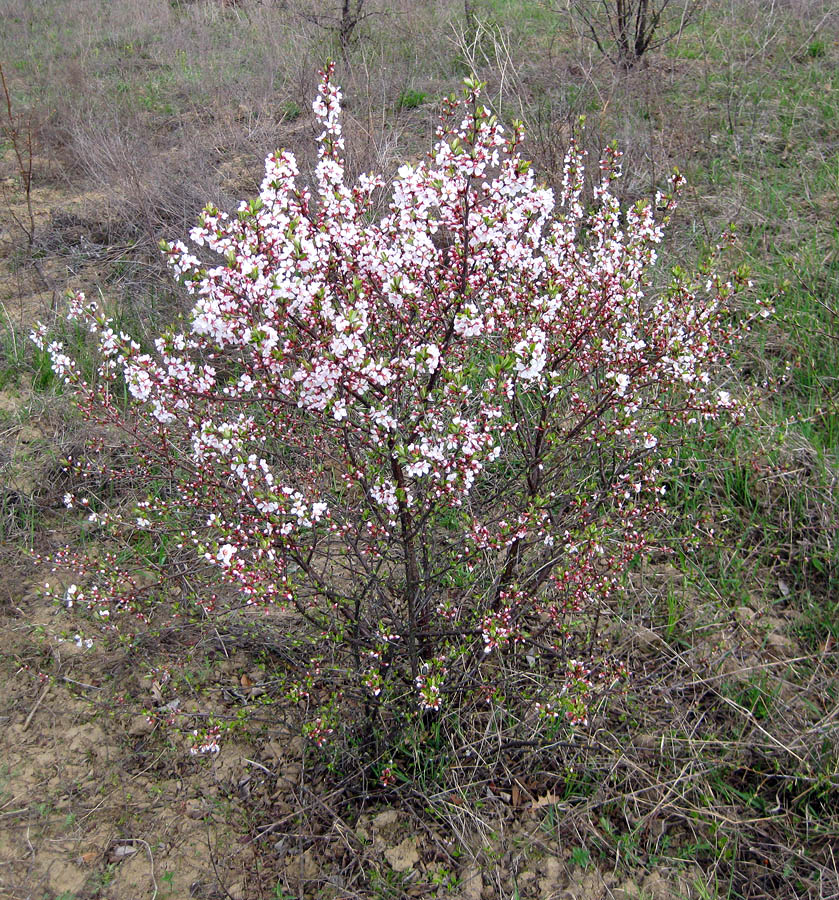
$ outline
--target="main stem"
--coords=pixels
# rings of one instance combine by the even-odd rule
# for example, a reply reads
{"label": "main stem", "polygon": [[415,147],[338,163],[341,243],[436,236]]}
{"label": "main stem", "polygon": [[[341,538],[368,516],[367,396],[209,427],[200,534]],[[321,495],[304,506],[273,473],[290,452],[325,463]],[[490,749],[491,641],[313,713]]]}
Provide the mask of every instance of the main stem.
{"label": "main stem", "polygon": [[418,634],[417,603],[420,585],[420,574],[416,551],[411,514],[407,502],[407,492],[404,473],[400,464],[394,453],[395,442],[391,439],[389,446],[391,457],[391,470],[397,489],[397,500],[405,565],[405,598],[408,615],[408,647],[412,677],[415,681],[418,674]]}

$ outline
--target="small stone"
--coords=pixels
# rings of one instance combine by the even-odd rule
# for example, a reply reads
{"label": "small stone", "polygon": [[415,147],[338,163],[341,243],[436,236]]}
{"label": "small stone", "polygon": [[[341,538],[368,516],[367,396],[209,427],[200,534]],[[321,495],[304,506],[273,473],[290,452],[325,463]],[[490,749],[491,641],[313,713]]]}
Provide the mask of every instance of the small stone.
{"label": "small stone", "polygon": [[652,872],[645,877],[641,885],[641,892],[644,897],[648,897],[651,900],[669,900],[673,896],[668,883],[660,873],[656,872]]}
{"label": "small stone", "polygon": [[640,890],[634,881],[629,880],[613,890],[613,895],[612,900],[639,900]]}
{"label": "small stone", "polygon": [[279,761],[283,756],[283,746],[277,741],[268,741],[263,747],[261,753],[262,759],[269,761]]}
{"label": "small stone", "polygon": [[149,717],[144,715],[137,715],[132,718],[126,733],[132,737],[139,737],[149,734],[153,731],[155,726],[153,721],[150,721]]}
{"label": "small stone", "polygon": [[402,842],[394,847],[385,849],[384,854],[389,864],[394,871],[398,873],[406,872],[414,867],[419,861],[419,855],[416,846],[415,838],[411,837],[406,837]]}
{"label": "small stone", "polygon": [[319,870],[318,862],[316,857],[311,849],[299,855],[290,855],[286,857],[284,868],[286,872],[293,877],[297,878],[310,879],[317,877]]}
{"label": "small stone", "polygon": [[298,786],[300,781],[300,774],[302,770],[302,766],[298,763],[289,763],[283,768],[278,782],[278,786],[285,786],[287,790]]}
{"label": "small stone", "polygon": [[635,737],[632,742],[634,747],[640,750],[653,751],[659,747],[661,742],[661,738],[653,734],[640,734]]}
{"label": "small stone", "polygon": [[478,867],[472,866],[464,871],[461,878],[462,892],[461,894],[462,900],[481,900],[483,888],[483,881],[481,871]]}
{"label": "small stone", "polygon": [[372,822],[373,830],[379,832],[384,832],[398,825],[399,819],[398,811],[394,809],[388,809],[375,816]]}
{"label": "small stone", "polygon": [[562,877],[563,867],[561,860],[557,857],[551,856],[542,860],[541,867],[543,873],[543,877],[539,879],[539,889],[542,896],[554,896],[559,888]]}
{"label": "small stone", "polygon": [[767,649],[774,655],[778,657],[791,657],[797,655],[798,649],[796,643],[790,638],[785,635],[777,633],[773,633],[767,636],[766,643]]}
{"label": "small stone", "polygon": [[598,871],[589,871],[559,893],[559,900],[600,900],[610,896],[609,886]]}
{"label": "small stone", "polygon": [[651,628],[641,627],[636,631],[635,636],[637,644],[644,649],[655,647],[661,644],[661,638]]}
{"label": "small stone", "polygon": [[722,660],[719,665],[719,672],[724,675],[730,675],[741,674],[744,668],[744,662],[735,656],[729,653]]}

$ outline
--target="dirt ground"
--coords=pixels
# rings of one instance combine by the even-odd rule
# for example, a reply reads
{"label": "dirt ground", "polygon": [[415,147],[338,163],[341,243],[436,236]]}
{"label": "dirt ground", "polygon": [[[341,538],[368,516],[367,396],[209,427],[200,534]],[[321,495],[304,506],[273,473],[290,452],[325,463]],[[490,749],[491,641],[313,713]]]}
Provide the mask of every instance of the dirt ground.
{"label": "dirt ground", "polygon": [[[117,639],[111,628],[41,596],[41,578],[21,577],[33,564],[20,556],[5,565],[0,612],[2,700],[0,704],[0,895],[15,900],[127,900],[167,898],[366,897],[452,897],[475,900],[514,896],[552,900],[666,900],[699,896],[706,876],[696,864],[658,871],[648,865],[624,866],[619,874],[597,865],[561,822],[567,806],[556,793],[496,792],[473,820],[465,809],[457,827],[455,818],[418,817],[407,809],[372,804],[352,821],[343,817],[306,744],[280,728],[274,707],[259,705],[271,685],[264,669],[228,635],[212,634],[191,624],[155,633],[138,628],[130,641]],[[800,652],[778,619],[775,631],[752,630],[757,614],[748,608],[719,623],[701,648],[720,675],[784,665]],[[208,716],[242,725],[225,733],[217,753],[195,754],[196,732]],[[654,733],[637,737],[622,764],[655,769],[653,758],[664,737]],[[663,638],[650,628],[631,628],[624,634],[626,651],[646,656]],[[670,569],[643,582],[659,588],[678,574]],[[667,830],[667,815],[651,811],[647,827]],[[791,709],[796,703],[795,690],[781,682]],[[47,576],[64,584],[62,572]]]}
{"label": "dirt ground", "polygon": [[[686,871],[680,883],[640,870],[636,880],[577,865],[567,850],[561,853],[544,824],[550,795],[513,814],[508,799],[500,801],[497,833],[481,849],[459,833],[419,826],[398,809],[372,808],[350,826],[339,817],[311,830],[300,827],[310,810],[304,742],[272,739],[270,724],[258,740],[224,739],[218,753],[191,755],[192,735],[184,724],[213,710],[220,715],[257,699],[262,686],[245,653],[206,655],[206,648],[183,646],[156,647],[157,664],[142,665],[133,650],[120,651],[66,610],[40,599],[36,585],[6,584],[0,631],[3,640],[0,752],[0,895],[15,900],[138,900],[142,898],[250,898],[306,896],[355,897],[349,876],[363,866],[412,896],[453,896],[471,900],[504,896],[513,877],[520,896],[571,900],[644,897],[656,900],[689,895],[694,872]],[[479,848],[484,851],[482,867],[469,857]],[[197,696],[188,696],[190,680]]]}

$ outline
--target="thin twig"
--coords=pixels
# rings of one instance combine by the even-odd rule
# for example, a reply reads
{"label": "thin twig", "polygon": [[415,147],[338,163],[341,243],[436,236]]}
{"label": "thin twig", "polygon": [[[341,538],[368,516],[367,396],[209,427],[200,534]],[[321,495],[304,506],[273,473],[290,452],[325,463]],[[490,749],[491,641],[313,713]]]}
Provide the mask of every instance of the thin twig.
{"label": "thin twig", "polygon": [[46,696],[51,686],[49,681],[44,687],[42,691],[28,715],[22,727],[21,731],[26,731],[30,724],[36,712]]}
{"label": "thin twig", "polygon": [[114,842],[120,844],[133,844],[138,843],[144,845],[148,853],[150,861],[150,873],[153,886],[153,892],[150,900],[156,900],[158,892],[158,886],[156,881],[153,854],[150,846],[148,842],[139,838],[127,838]]}
{"label": "thin twig", "polygon": [[6,114],[7,122],[6,129],[17,163],[17,169],[24,189],[29,225],[28,229],[12,212],[12,217],[25,233],[30,247],[34,244],[35,226],[31,195],[33,149],[32,142],[31,122],[27,122],[26,135],[26,162],[21,154],[20,143],[20,137],[15,120],[10,93],[1,63],[0,66],[0,82],[6,103]]}

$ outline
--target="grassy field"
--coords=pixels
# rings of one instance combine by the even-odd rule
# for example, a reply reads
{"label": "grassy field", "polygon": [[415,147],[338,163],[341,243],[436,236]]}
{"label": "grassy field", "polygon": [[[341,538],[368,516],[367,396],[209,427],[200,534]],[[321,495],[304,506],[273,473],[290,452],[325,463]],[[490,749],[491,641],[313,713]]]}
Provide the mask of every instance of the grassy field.
{"label": "grassy field", "polygon": [[[9,102],[0,104],[0,653],[0,896],[44,900],[158,898],[626,898],[839,898],[839,467],[839,9],[828,0],[707,0],[671,40],[626,72],[604,59],[566,5],[510,0],[456,0],[371,1],[342,48],[338,3],[257,1],[5,0],[0,49]],[[345,97],[350,170],[390,173],[429,150],[440,101],[474,70],[501,120],[523,119],[536,172],[555,185],[573,125],[585,115],[584,143],[594,157],[614,138],[624,152],[621,199],[632,202],[661,188],[676,165],[690,184],[670,231],[662,266],[699,260],[729,222],[737,226],[736,262],[750,266],[754,297],[768,300],[777,312],[756,326],[719,385],[747,400],[745,424],[683,452],[660,535],[676,553],[637,561],[626,592],[604,614],[604,631],[631,670],[631,687],[562,748],[551,767],[532,769],[525,753],[510,753],[503,778],[484,778],[434,736],[405,751],[414,777],[387,793],[361,793],[337,763],[288,733],[281,687],[286,656],[283,617],[205,621],[169,598],[160,617],[109,631],[77,611],[49,603],[39,591],[50,569],[42,558],[68,542],[91,547],[96,536],[62,498],[74,485],[61,460],[84,453],[90,436],[28,334],[36,318],[45,321],[86,359],[86,338],[62,321],[67,287],[98,295],[126,330],[146,342],[186,307],[157,250],[159,240],[183,238],[207,200],[227,210],[258,190],[265,155],[278,146],[293,149],[306,172],[317,130],[310,110],[320,64],[334,56]],[[191,756],[194,737],[213,723],[223,732],[217,756]]]}

